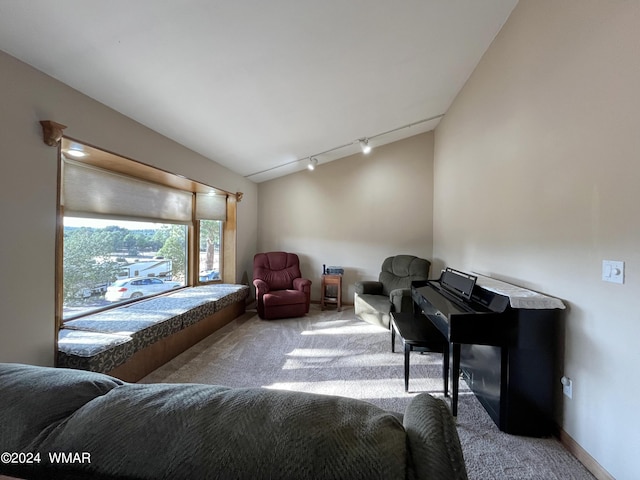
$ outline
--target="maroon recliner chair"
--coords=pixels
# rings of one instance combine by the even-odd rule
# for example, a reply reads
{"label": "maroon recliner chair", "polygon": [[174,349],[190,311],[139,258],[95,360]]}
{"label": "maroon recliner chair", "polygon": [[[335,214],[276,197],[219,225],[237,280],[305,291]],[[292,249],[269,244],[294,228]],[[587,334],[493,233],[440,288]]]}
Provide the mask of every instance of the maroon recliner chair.
{"label": "maroon recliner chair", "polygon": [[259,253],[254,256],[254,263],[253,284],[256,290],[257,309],[260,319],[269,319],[299,317],[304,316],[309,310],[311,281],[302,277],[299,265],[299,259],[296,254],[283,252],[270,252],[266,253]]}

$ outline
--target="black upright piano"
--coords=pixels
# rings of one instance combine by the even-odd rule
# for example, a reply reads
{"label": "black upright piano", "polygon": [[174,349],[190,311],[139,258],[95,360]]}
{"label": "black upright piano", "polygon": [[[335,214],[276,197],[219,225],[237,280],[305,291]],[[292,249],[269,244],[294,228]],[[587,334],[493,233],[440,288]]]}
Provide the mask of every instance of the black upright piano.
{"label": "black upright piano", "polygon": [[558,346],[561,322],[560,313],[564,306],[560,300],[487,277],[446,268],[438,280],[412,282],[412,296],[416,312],[422,314],[423,321],[431,321],[450,342],[451,368],[452,414],[457,416],[458,387],[459,377],[463,378],[501,431],[513,434],[532,436],[546,436],[553,433],[554,400],[558,365]]}

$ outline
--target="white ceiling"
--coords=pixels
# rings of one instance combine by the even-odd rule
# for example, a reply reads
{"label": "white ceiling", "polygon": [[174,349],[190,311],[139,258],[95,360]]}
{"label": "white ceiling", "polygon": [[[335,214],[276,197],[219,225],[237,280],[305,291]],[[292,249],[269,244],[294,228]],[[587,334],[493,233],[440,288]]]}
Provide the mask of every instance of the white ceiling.
{"label": "white ceiling", "polygon": [[[309,156],[316,155],[320,164],[358,152],[358,138],[370,137],[444,113],[511,12],[518,0],[55,0],[0,0],[0,49],[131,118],[257,183],[305,168]],[[380,145],[436,128],[438,118],[371,139],[371,145]],[[345,145],[329,154],[318,154]]]}

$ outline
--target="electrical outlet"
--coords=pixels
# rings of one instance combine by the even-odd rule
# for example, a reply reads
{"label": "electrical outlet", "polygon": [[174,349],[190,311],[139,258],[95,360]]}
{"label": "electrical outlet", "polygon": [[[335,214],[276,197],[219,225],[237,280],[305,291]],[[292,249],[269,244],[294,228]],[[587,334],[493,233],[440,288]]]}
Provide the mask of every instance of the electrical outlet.
{"label": "electrical outlet", "polygon": [[603,260],[602,267],[602,280],[608,282],[622,284],[624,284],[624,261],[619,261]]}
{"label": "electrical outlet", "polygon": [[565,376],[561,377],[561,382],[563,386],[563,394],[569,398],[572,399],[572,380],[569,378]]}

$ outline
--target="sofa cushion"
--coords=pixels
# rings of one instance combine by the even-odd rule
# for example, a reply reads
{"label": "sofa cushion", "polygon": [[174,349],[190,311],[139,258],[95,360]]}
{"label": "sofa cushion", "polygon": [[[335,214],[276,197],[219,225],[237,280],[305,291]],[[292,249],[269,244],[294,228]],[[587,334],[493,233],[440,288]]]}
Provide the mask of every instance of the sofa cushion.
{"label": "sofa cushion", "polygon": [[[55,417],[39,423],[40,432],[30,430],[34,438],[29,447],[45,456],[50,452],[90,452],[92,463],[57,465],[44,462],[11,472],[29,478],[64,477],[75,478],[147,478],[196,479],[200,478],[279,479],[405,479],[408,454],[404,429],[397,416],[366,402],[340,397],[256,388],[238,389],[211,385],[127,384],[109,390],[112,380],[107,380],[107,384],[98,386]],[[22,395],[42,397],[33,414],[48,409],[42,388],[51,388],[45,374],[22,387]],[[61,391],[71,396],[75,391],[74,385],[64,381]],[[8,440],[2,447],[12,451],[17,443]]]}
{"label": "sofa cushion", "polygon": [[123,384],[120,380],[101,374],[79,370],[67,369],[52,369],[16,364],[0,364],[0,451],[18,451],[37,452],[36,444],[83,406]]}
{"label": "sofa cushion", "polygon": [[376,479],[405,478],[406,442],[404,430],[397,418],[372,405],[342,398],[262,389],[231,389],[224,387],[197,385],[131,385],[124,389],[114,390],[81,409],[41,445],[42,451],[90,451],[96,459],[96,473],[138,478],[251,478],[290,479],[323,478]]}
{"label": "sofa cushion", "polygon": [[302,307],[306,309],[305,304],[306,296],[305,292],[296,290],[277,290],[264,294],[263,301],[266,306],[298,305],[302,305]]}
{"label": "sofa cushion", "polygon": [[[39,453],[41,462],[28,464],[0,464],[0,473],[30,479],[68,478],[117,479],[198,479],[202,478],[271,479],[405,479],[465,480],[466,473],[454,422],[445,403],[426,394],[416,396],[407,409],[403,421],[398,414],[385,411],[367,402],[351,398],[258,388],[235,389],[219,386],[187,384],[129,384],[101,374],[73,370],[0,363],[0,450]],[[75,462],[57,463],[49,461],[49,452],[75,453]]]}

